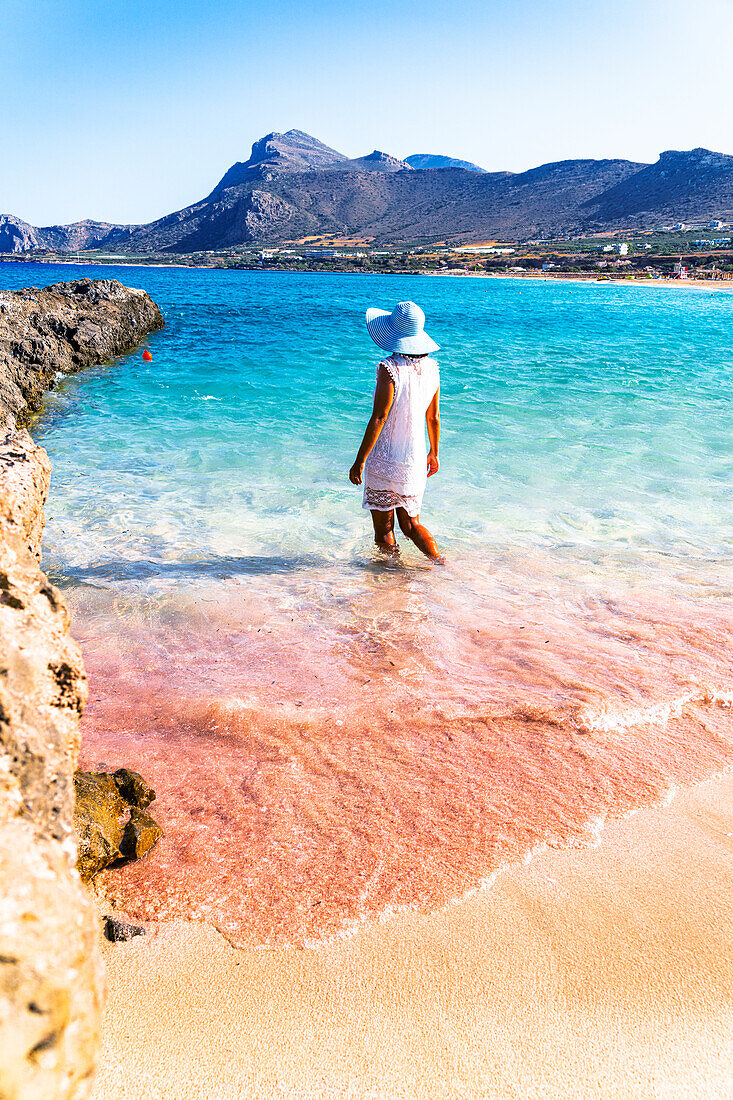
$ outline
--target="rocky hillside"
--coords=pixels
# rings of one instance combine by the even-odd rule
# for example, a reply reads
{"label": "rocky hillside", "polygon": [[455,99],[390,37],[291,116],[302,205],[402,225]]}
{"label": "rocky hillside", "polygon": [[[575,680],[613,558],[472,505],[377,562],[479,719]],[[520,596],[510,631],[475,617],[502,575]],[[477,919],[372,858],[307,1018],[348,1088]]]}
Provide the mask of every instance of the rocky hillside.
{"label": "rocky hillside", "polygon": [[340,160],[327,170],[301,169],[303,135],[298,134],[296,167],[285,161],[282,150],[288,135],[279,136],[276,156],[260,159],[262,143],[256,143],[251,160],[229,170],[207,199],[134,231],[125,247],[131,250],[184,252],[224,248],[243,243],[292,240],[335,233],[368,237],[383,243],[418,240],[480,240],[499,237],[524,237],[579,228],[589,216],[578,213],[581,205],[617,185],[644,166],[622,161],[573,161],[544,166],[527,173],[479,173],[464,169],[413,169],[378,152],[360,160]]}
{"label": "rocky hillside", "polygon": [[691,221],[712,217],[729,220],[733,214],[733,157],[699,148],[687,152],[665,151],[656,163],[643,168],[585,204],[587,215],[611,224],[646,225],[651,222]]}
{"label": "rocky hillside", "polygon": [[108,247],[128,238],[133,227],[116,225],[86,220],[68,225],[41,227],[34,227],[11,215],[0,215],[0,253],[17,253],[32,250],[50,250],[63,252]]}
{"label": "rocky hillside", "polygon": [[37,229],[9,216],[0,219],[0,251],[27,251],[34,248],[70,249],[114,246],[116,250],[134,252],[185,252],[221,249],[242,244],[281,242],[332,234],[371,238],[381,244],[421,241],[469,242],[490,239],[519,240],[635,226],[655,227],[665,222],[714,218],[733,219],[733,157],[701,149],[663,153],[655,165],[619,160],[571,160],[546,164],[522,173],[486,172],[467,162],[432,154],[415,154],[403,161],[378,150],[354,160],[301,131],[291,130],[284,134],[272,133],[254,143],[249,159],[232,165],[205,199],[146,225],[134,227],[82,222],[72,226]]}
{"label": "rocky hillside", "polygon": [[405,158],[405,162],[414,169],[428,169],[459,168],[482,173],[486,170],[471,162],[447,156],[435,154],[413,154]]}
{"label": "rocky hillside", "polygon": [[77,847],[73,831],[74,773],[79,747],[79,721],[86,699],[86,679],[80,650],[69,634],[69,616],[61,595],[39,568],[40,545],[51,466],[45,451],[17,426],[39,402],[43,388],[55,382],[56,371],[67,373],[125,350],[163,323],[158,309],[146,294],[115,282],[86,280],[48,288],[0,294],[0,421],[7,426],[0,434],[0,649],[3,666],[0,689],[0,1091],[3,1100],[81,1100],[89,1095],[97,1048],[103,989],[99,917],[75,870]]}

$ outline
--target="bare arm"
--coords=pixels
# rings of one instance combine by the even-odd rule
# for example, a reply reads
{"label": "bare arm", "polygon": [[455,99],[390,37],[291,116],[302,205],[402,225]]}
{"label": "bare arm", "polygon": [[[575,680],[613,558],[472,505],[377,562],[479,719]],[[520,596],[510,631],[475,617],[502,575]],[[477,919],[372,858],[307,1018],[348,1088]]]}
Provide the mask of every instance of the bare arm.
{"label": "bare arm", "polygon": [[440,466],[438,456],[440,433],[440,416],[439,399],[440,391],[439,386],[426,413],[426,422],[430,448],[427,460],[427,476],[429,477],[438,472]]}
{"label": "bare arm", "polygon": [[394,384],[387,369],[380,365],[374,398],[373,411],[365,431],[363,439],[355,460],[349,473],[349,479],[353,484],[358,485],[362,483],[362,475],[365,462],[376,443],[386,420],[394,398]]}

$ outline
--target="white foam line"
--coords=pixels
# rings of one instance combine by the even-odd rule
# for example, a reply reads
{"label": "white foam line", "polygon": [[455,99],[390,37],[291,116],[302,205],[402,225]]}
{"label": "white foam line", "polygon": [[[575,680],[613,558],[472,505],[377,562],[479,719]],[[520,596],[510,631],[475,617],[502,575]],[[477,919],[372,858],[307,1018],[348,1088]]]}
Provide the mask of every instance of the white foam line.
{"label": "white foam line", "polygon": [[675,699],[648,706],[631,707],[624,711],[616,712],[612,715],[600,709],[582,708],[577,712],[576,720],[582,727],[590,732],[612,732],[646,724],[667,724],[671,718],[680,718],[686,706],[696,703],[725,707],[733,707],[733,689],[708,687],[696,692],[690,692]]}

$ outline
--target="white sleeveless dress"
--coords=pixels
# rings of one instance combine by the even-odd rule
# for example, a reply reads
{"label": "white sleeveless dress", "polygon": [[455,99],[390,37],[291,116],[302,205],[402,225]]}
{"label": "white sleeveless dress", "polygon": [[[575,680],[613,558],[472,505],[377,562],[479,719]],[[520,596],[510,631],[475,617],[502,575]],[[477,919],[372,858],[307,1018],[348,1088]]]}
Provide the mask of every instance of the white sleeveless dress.
{"label": "white sleeveless dress", "polygon": [[400,506],[412,517],[419,515],[427,478],[427,455],[425,414],[439,386],[439,371],[437,362],[430,358],[413,358],[395,354],[378,364],[387,369],[394,383],[394,398],[380,435],[365,463],[363,505],[365,509],[387,512]]}

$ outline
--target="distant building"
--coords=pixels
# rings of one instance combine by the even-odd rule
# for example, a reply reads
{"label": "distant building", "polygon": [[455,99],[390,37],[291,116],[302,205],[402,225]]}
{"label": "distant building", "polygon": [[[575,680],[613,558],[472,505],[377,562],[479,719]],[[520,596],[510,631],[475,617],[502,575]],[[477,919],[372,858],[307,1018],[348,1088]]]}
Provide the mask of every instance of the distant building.
{"label": "distant building", "polygon": [[712,220],[708,222],[707,227],[709,229],[719,229],[723,228],[724,224],[721,220]]}
{"label": "distant building", "polygon": [[685,231],[687,228],[687,223],[679,222],[672,227],[674,231]]}
{"label": "distant building", "polygon": [[264,249],[259,252],[259,259],[264,260],[270,260],[274,258],[278,251],[277,249]]}
{"label": "distant building", "polygon": [[629,251],[629,247],[628,243],[619,243],[614,246],[615,250],[619,255],[624,256],[628,255]]}

